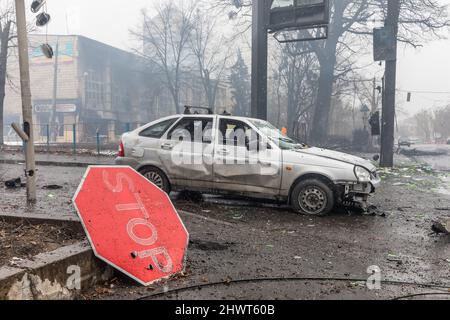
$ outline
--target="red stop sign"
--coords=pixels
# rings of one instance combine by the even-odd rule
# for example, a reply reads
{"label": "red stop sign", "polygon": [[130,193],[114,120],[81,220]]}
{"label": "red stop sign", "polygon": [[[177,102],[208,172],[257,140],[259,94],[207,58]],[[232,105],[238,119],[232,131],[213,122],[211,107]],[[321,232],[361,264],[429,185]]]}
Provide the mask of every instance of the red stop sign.
{"label": "red stop sign", "polygon": [[73,200],[75,206],[96,256],[144,285],[149,285],[154,282],[171,276],[184,270],[185,258],[189,236],[185,227],[167,194],[154,185],[130,167],[115,167],[93,166],[88,168]]}

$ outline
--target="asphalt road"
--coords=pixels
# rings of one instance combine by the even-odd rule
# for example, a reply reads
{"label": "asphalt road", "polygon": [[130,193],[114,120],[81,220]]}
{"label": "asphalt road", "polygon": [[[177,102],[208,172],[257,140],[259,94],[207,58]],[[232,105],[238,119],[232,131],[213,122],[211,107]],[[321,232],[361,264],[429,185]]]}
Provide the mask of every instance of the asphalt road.
{"label": "asphalt road", "polygon": [[[380,267],[382,280],[433,284],[450,287],[450,237],[432,235],[430,229],[433,220],[439,217],[450,217],[450,198],[444,191],[450,190],[450,178],[448,173],[436,173],[417,167],[385,172],[382,187],[370,201],[379,209],[376,215],[363,215],[338,209],[329,216],[313,218],[295,214],[285,206],[275,203],[263,203],[246,199],[205,196],[202,201],[193,201],[177,195],[172,196],[176,208],[189,214],[181,213],[191,238],[185,275],[149,288],[143,288],[120,275],[113,281],[96,288],[80,298],[99,299],[135,299],[140,298],[169,299],[335,299],[392,298],[412,293],[448,291],[437,288],[423,288],[417,285],[383,284],[381,290],[368,290],[364,281],[354,281],[368,279],[367,269],[371,266]],[[8,191],[0,186],[0,212],[27,212],[45,214],[75,216],[70,200],[84,172],[83,168],[39,167],[39,202],[33,209],[24,205],[24,190]],[[23,168],[17,165],[1,165],[0,170],[0,180],[21,176]],[[253,278],[298,278],[287,281],[278,280],[237,283],[233,281]],[[50,184],[62,185],[63,189],[50,191],[41,188]],[[305,278],[330,278],[353,279],[348,281],[336,280],[299,280]],[[171,291],[190,286],[196,286],[187,290]],[[208,285],[219,281],[225,284]],[[199,290],[198,285],[207,285]]]}

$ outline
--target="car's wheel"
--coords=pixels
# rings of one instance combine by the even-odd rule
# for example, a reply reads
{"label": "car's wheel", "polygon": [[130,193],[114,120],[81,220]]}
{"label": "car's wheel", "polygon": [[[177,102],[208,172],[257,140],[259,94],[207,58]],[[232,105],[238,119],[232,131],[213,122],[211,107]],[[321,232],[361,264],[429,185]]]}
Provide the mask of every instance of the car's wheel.
{"label": "car's wheel", "polygon": [[299,213],[309,215],[315,215],[319,216],[328,214],[334,207],[335,202],[333,190],[325,183],[316,179],[310,179],[299,182],[294,188],[291,195],[291,205],[294,210]]}
{"label": "car's wheel", "polygon": [[170,194],[170,184],[168,179],[164,173],[160,169],[152,167],[146,167],[138,171],[142,174],[142,175],[155,185],[165,192]]}

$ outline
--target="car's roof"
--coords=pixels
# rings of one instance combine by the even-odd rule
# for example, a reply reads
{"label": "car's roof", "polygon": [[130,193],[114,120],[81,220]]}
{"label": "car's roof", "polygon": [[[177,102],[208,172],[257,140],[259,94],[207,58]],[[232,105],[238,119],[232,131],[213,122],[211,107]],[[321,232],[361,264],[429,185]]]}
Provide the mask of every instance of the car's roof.
{"label": "car's roof", "polygon": [[171,117],[183,117],[202,118],[206,118],[215,117],[228,118],[238,120],[257,121],[261,121],[263,120],[253,118],[237,116],[230,115],[212,114],[211,115],[207,114],[178,114]]}

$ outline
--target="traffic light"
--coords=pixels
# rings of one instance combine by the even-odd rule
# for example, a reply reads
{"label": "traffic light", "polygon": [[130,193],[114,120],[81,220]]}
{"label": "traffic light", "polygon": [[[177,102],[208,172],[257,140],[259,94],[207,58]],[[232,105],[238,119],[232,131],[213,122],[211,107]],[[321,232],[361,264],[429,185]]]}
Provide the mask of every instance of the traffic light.
{"label": "traffic light", "polygon": [[45,2],[45,0],[34,0],[31,5],[31,10],[34,14],[35,13],[39,12],[42,7],[44,6]]}
{"label": "traffic light", "polygon": [[412,93],[410,92],[408,92],[407,95],[407,102],[411,102],[412,97]]}
{"label": "traffic light", "polygon": [[[44,10],[43,12],[39,13],[36,17],[36,26],[40,27],[44,27],[45,26],[50,22],[51,18],[51,16]],[[46,3],[46,0],[33,0],[33,1],[31,5],[31,12],[36,14],[37,13],[43,8]],[[41,50],[44,55],[45,56],[50,59],[53,58],[54,53],[52,48],[48,43],[44,43],[46,44],[41,45]]]}
{"label": "traffic light", "polygon": [[42,27],[48,24],[51,18],[49,14],[45,12],[43,12],[38,15],[37,14],[36,20],[36,24],[38,27]]}
{"label": "traffic light", "polygon": [[378,111],[374,113],[373,113],[371,117],[370,118],[369,123],[371,127],[371,130],[372,136],[377,136],[381,135],[380,115],[380,112]]}

